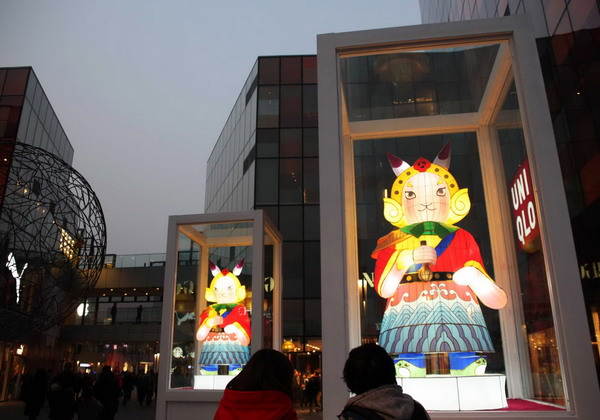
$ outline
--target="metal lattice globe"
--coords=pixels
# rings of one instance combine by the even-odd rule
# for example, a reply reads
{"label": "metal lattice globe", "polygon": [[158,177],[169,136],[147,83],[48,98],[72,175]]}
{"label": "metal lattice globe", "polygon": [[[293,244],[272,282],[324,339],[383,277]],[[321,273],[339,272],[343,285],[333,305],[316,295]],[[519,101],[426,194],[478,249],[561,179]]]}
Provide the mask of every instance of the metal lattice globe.
{"label": "metal lattice globe", "polygon": [[72,312],[85,293],[95,285],[103,265],[106,243],[106,232],[104,218],[100,204],[94,192],[84,178],[68,164],[45,150],[24,144],[4,141],[0,143],[0,340],[14,340],[46,329],[58,323]]}

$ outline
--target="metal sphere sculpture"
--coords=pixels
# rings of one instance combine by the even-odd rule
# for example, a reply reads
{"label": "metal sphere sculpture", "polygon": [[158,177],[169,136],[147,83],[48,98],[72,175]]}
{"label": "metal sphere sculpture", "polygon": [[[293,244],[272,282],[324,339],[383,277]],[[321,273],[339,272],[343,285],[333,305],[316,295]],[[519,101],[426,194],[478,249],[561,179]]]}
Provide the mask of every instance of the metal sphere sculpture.
{"label": "metal sphere sculpture", "polygon": [[98,199],[84,177],[61,159],[42,149],[21,143],[2,141],[0,145],[0,340],[14,340],[47,329],[60,322],[73,311],[87,291],[95,286],[104,262],[106,243],[106,231],[103,213]]}

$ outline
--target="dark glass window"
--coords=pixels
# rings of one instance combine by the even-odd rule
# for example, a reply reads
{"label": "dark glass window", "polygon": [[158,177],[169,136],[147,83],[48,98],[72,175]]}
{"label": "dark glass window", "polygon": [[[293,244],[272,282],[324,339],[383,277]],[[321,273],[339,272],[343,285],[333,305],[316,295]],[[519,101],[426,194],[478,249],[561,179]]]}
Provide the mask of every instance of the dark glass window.
{"label": "dark glass window", "polygon": [[9,97],[2,97],[0,101],[0,137],[15,138],[17,133],[17,129],[22,107],[23,96],[11,96]]}
{"label": "dark glass window", "polygon": [[280,187],[280,204],[298,204],[303,202],[302,177],[302,159],[280,159],[280,170],[279,174],[280,182],[279,189]]}
{"label": "dark glass window", "polygon": [[299,298],[303,297],[303,270],[302,272],[303,251],[302,242],[284,242],[282,252],[283,274],[283,298]]}
{"label": "dark glass window", "polygon": [[318,108],[317,89],[317,85],[304,85],[303,88],[303,125],[306,127],[314,127],[318,126]]}
{"label": "dark glass window", "polygon": [[299,84],[302,82],[301,73],[301,57],[283,57],[281,60],[281,84]]}
{"label": "dark glass window", "polygon": [[276,206],[255,206],[255,209],[260,209],[264,210],[264,211],[272,222],[277,226],[278,224],[278,207]]}
{"label": "dark glass window", "polygon": [[304,206],[304,240],[320,240],[320,213],[319,206]]}
{"label": "dark glass window", "polygon": [[8,69],[4,85],[3,95],[24,95],[28,76],[29,72],[29,68],[24,68],[20,69]]}
{"label": "dark glass window", "polygon": [[256,135],[257,157],[278,157],[279,141],[279,131],[276,129],[258,129]]}
{"label": "dark glass window", "polygon": [[320,306],[321,302],[320,299],[308,299],[304,301],[305,303],[305,336],[321,336],[321,310]]}
{"label": "dark glass window", "polygon": [[302,156],[302,129],[281,129],[280,134],[280,153],[281,157],[298,157]]}
{"label": "dark glass window", "polygon": [[303,83],[317,83],[317,56],[311,57],[303,57]]}
{"label": "dark glass window", "polygon": [[315,157],[319,155],[318,146],[318,128],[305,128],[303,131],[303,155],[310,157]]}
{"label": "dark glass window", "polygon": [[0,69],[0,95],[2,94],[4,83],[6,75],[7,70],[5,69]]}
{"label": "dark glass window", "polygon": [[318,158],[304,158],[304,203],[309,204],[319,204],[319,163]]}
{"label": "dark glass window", "polygon": [[279,84],[279,61],[280,61],[278,57],[263,57],[259,59],[259,85],[274,84]]}
{"label": "dark glass window", "polygon": [[281,108],[280,110],[281,114],[280,123],[282,127],[300,127],[302,123],[302,94],[300,85],[296,85],[292,86],[281,86]]}
{"label": "dark glass window", "polygon": [[265,87],[260,87],[258,97],[258,109],[257,128],[265,128],[278,127],[279,123],[279,88],[276,86],[269,86]]}
{"label": "dark glass window", "polygon": [[[295,336],[302,336],[304,331],[303,324],[303,300],[299,299],[284,299],[282,306],[282,332],[284,337]],[[285,292],[285,285],[284,287],[284,294]]]}
{"label": "dark glass window", "polygon": [[275,159],[257,159],[256,164],[256,188],[255,195],[256,205],[273,204],[277,204],[278,198],[278,161]]}
{"label": "dark glass window", "polygon": [[302,241],[302,206],[281,206],[279,209],[279,230],[285,241]]}
{"label": "dark glass window", "polygon": [[319,242],[304,242],[304,294],[305,298],[320,298],[321,285],[320,266],[321,268],[320,253],[320,246]]}

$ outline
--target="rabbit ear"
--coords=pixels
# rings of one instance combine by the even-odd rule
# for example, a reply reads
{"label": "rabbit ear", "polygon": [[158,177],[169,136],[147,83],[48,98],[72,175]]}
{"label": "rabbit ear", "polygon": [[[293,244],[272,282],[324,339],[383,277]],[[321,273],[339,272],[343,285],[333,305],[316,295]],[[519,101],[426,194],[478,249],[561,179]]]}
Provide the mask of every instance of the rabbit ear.
{"label": "rabbit ear", "polygon": [[392,154],[388,152],[386,152],[387,157],[390,164],[396,176],[400,175],[402,172],[410,167],[410,165],[406,162]]}
{"label": "rabbit ear", "polygon": [[449,169],[450,161],[450,142],[448,142],[441,150],[438,154],[433,163],[442,167],[446,169]]}
{"label": "rabbit ear", "polygon": [[215,275],[215,277],[221,272],[220,270],[216,265],[209,260],[209,267],[214,277]]}
{"label": "rabbit ear", "polygon": [[235,267],[232,272],[233,272],[234,275],[237,276],[241,273],[244,262],[244,259],[242,259]]}

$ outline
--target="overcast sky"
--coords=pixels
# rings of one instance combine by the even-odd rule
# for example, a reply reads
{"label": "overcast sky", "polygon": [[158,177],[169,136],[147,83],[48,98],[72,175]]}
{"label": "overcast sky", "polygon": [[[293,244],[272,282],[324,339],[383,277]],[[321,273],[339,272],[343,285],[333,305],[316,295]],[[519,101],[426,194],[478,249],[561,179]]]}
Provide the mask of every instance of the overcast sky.
{"label": "overcast sky", "polygon": [[316,54],[316,34],[419,24],[420,16],[417,0],[123,0],[0,0],[0,67],[32,66],[75,150],[73,165],[88,181],[100,199],[106,219],[109,253],[126,254],[165,252],[168,215],[203,213],[206,161],[244,83],[257,57],[263,55]]}

